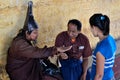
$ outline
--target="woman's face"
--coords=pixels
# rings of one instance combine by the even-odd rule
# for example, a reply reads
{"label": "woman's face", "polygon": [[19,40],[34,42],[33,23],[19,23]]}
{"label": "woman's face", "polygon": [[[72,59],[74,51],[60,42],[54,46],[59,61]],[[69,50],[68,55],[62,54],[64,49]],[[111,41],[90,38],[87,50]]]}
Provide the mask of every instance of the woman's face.
{"label": "woman's face", "polygon": [[97,37],[98,36],[96,27],[94,26],[92,26],[91,29],[91,31],[94,37]]}
{"label": "woman's face", "polygon": [[32,40],[36,40],[38,36],[38,29],[36,29],[32,31],[31,34],[26,34],[27,39]]}
{"label": "woman's face", "polygon": [[71,38],[76,38],[80,32],[80,31],[77,30],[77,26],[73,24],[70,23],[68,26],[68,33]]}

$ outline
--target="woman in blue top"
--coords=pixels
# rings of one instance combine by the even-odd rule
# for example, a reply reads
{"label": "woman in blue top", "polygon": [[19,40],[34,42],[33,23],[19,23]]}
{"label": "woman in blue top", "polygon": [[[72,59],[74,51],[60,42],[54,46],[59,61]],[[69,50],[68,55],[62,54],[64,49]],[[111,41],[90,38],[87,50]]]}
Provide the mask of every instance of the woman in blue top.
{"label": "woman in blue top", "polygon": [[90,17],[89,22],[91,27],[91,31],[94,36],[94,37],[98,37],[100,41],[97,43],[96,47],[92,56],[93,60],[91,72],[91,79],[94,80],[114,80],[114,73],[112,69],[112,68],[114,64],[115,55],[116,49],[116,45],[115,41],[111,35],[109,33],[110,29],[109,25],[110,27],[110,21],[108,16],[101,14],[94,14],[94,15]]}

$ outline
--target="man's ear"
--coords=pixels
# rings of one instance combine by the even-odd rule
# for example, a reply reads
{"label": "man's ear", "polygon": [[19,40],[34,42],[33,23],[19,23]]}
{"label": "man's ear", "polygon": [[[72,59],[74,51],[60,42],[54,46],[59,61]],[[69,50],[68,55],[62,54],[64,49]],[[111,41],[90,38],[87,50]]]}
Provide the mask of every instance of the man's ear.
{"label": "man's ear", "polygon": [[28,34],[28,31],[26,31],[25,34]]}
{"label": "man's ear", "polygon": [[27,35],[29,35],[29,32],[27,31],[24,33]]}

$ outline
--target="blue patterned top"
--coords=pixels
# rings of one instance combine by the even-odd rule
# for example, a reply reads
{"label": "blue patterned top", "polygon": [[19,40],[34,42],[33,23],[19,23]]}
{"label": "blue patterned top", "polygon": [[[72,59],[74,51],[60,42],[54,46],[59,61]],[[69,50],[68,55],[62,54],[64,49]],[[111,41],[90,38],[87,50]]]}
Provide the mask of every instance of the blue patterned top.
{"label": "blue patterned top", "polygon": [[96,47],[92,56],[93,61],[92,65],[91,76],[92,80],[94,80],[96,72],[96,56],[97,52],[99,52],[103,55],[105,59],[104,66],[104,72],[103,79],[101,80],[109,80],[114,76],[114,72],[113,72],[112,68],[114,64],[115,54],[117,48],[116,45],[115,41],[111,35],[108,35],[107,37],[98,43]]}

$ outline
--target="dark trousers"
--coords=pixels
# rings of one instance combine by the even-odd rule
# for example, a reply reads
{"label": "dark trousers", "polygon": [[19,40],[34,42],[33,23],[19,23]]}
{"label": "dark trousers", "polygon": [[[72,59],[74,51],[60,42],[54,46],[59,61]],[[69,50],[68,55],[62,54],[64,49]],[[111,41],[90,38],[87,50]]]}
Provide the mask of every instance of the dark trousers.
{"label": "dark trousers", "polygon": [[[82,62],[80,60],[76,59],[69,59],[65,60],[60,60],[62,67],[60,68],[61,70],[62,75],[64,80],[80,80],[82,73]],[[86,80],[90,80],[90,75],[88,74],[90,74],[88,70],[88,72],[86,78]]]}

